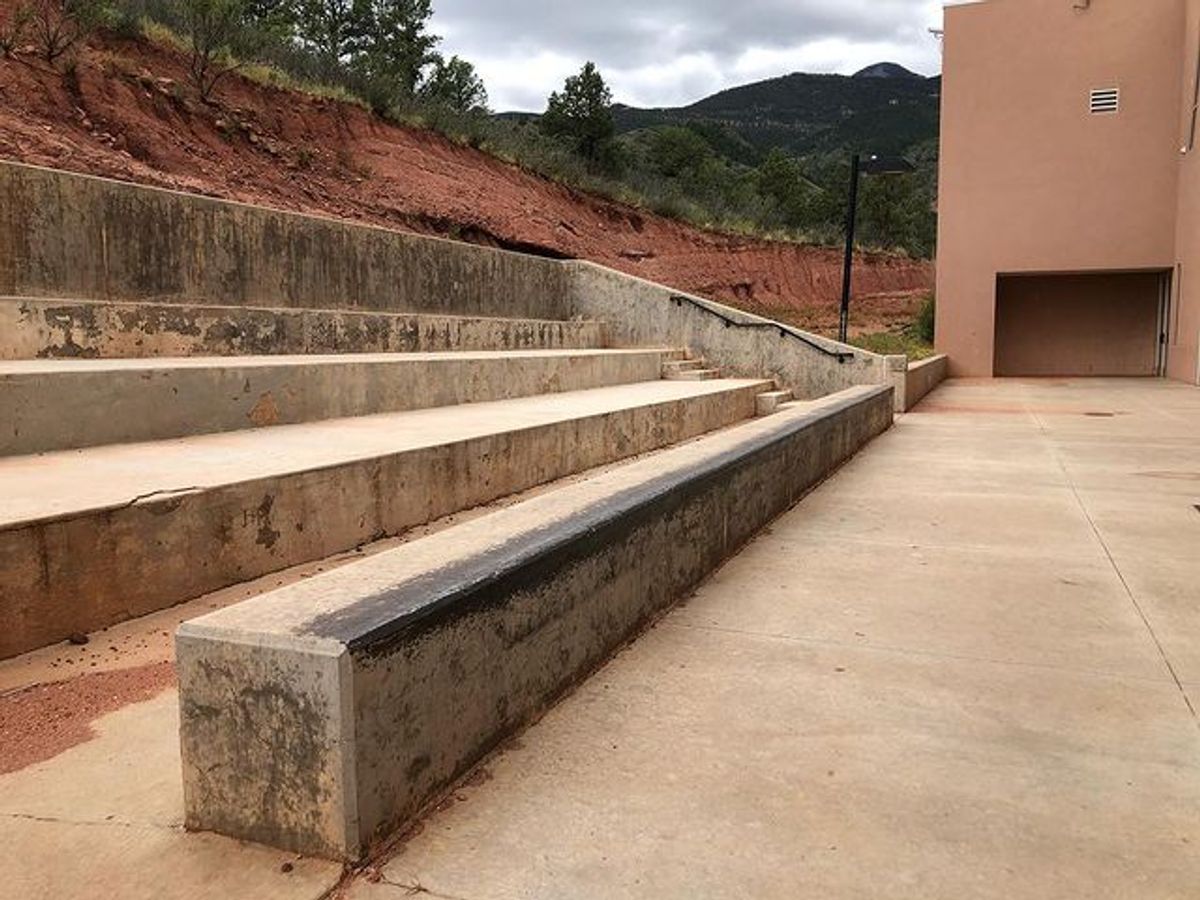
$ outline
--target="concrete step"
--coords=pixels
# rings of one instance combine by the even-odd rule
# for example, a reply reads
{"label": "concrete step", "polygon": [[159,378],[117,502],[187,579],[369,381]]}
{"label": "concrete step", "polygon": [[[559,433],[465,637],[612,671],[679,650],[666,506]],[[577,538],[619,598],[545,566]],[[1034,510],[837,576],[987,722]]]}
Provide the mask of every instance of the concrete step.
{"label": "concrete step", "polygon": [[703,361],[692,359],[679,359],[665,362],[663,366],[663,374],[665,378],[681,372],[697,370],[706,367]]}
{"label": "concrete step", "polygon": [[597,349],[606,346],[603,324],[592,321],[560,321],[322,309],[292,309],[139,302],[116,302],[0,297],[0,359],[79,358],[154,358],[173,357],[544,349]]}
{"label": "concrete step", "polygon": [[617,387],[154,442],[0,459],[0,659],[96,629],[306,561],[316,560],[574,473],[658,449],[754,417],[757,395],[771,388],[770,381],[736,380],[690,384],[658,380]]}
{"label": "concrete step", "polygon": [[[857,388],[733,428],[610,470],[386,552],[186,623],[176,633],[187,825],[313,855],[358,860],[369,846],[407,823],[498,743],[527,723],[643,626],[689,591],[772,520],[892,423],[892,396],[886,387]],[[289,803],[272,802],[282,783],[288,787]]]}
{"label": "concrete step", "polygon": [[338,418],[506,399],[660,379],[663,363],[682,354],[672,350],[580,350],[472,351],[468,352],[138,360],[35,360],[0,362],[0,457],[116,443],[138,442]]}
{"label": "concrete step", "polygon": [[757,399],[757,415],[761,417],[771,415],[778,411],[783,405],[792,402],[794,398],[793,391],[786,390],[774,390],[760,394]]}
{"label": "concrete step", "polygon": [[667,376],[668,380],[689,381],[701,381],[722,379],[723,375],[720,369],[702,368],[677,371]]}
{"label": "concrete step", "polygon": [[701,359],[678,359],[665,362],[662,369],[663,377],[668,380],[699,381],[719,379],[724,376],[719,369],[709,367],[706,361]]}

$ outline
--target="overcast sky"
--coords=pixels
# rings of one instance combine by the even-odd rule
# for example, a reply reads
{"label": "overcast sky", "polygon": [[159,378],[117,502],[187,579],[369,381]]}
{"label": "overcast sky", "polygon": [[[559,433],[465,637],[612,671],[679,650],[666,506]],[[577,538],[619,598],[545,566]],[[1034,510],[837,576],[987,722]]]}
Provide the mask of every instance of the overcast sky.
{"label": "overcast sky", "polygon": [[684,105],[727,87],[799,71],[850,74],[873,62],[894,61],[929,76],[940,71],[940,50],[928,28],[941,26],[942,0],[435,0],[434,30],[445,38],[441,49],[446,55],[457,54],[473,62],[484,79],[495,111],[542,111],[547,95],[588,60],[596,61],[619,102],[642,106]]}

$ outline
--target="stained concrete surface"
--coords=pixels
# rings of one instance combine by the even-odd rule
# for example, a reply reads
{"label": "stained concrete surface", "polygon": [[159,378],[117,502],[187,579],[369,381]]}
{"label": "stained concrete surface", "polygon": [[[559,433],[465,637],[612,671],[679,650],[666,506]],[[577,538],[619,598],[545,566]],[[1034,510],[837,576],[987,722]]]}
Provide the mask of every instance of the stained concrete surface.
{"label": "stained concrete surface", "polygon": [[167,440],[195,435],[469,404],[626,385],[660,379],[664,362],[682,355],[682,350],[561,350],[493,351],[144,359],[50,360],[0,361],[0,455],[15,456],[113,444]]}
{"label": "stained concrete surface", "polygon": [[177,698],[173,689],[150,701],[127,707],[98,721],[96,738],[44,763],[0,778],[0,894],[15,899],[109,897],[125,900],[258,900],[263,897],[308,900],[325,896],[341,879],[341,866],[208,835],[189,835],[182,829],[182,793],[177,735]]}
{"label": "stained concrete surface", "polygon": [[[187,821],[190,825],[306,852],[357,859],[376,837],[387,838],[501,740],[537,716],[563,689],[581,679],[658,612],[670,606],[782,511],[892,423],[890,389],[863,386],[812,404],[791,404],[776,414],[658,454],[381,555],[186,623],[178,631],[177,649]],[[286,804],[274,800],[282,783],[293,793]]]}
{"label": "stained concrete surface", "polygon": [[[318,469],[331,469],[359,460],[509,432],[514,432],[679,401],[684,403],[743,392],[769,390],[769,382],[746,379],[726,379],[701,383],[658,380],[603,388],[454,407],[419,410],[192,437],[159,443],[113,445],[51,454],[0,459],[0,528],[57,517],[77,516],[89,510],[130,505],[135,498],[184,493]],[[750,401],[745,416],[754,409]]]}
{"label": "stained concrete surface", "polygon": [[1200,733],[1194,708],[1200,693],[1200,390],[1162,381],[949,382],[723,569],[688,602],[618,657],[464,785],[379,867],[379,878],[351,886],[354,900],[427,895],[462,900],[517,898],[1037,898],[1194,898],[1200,891]]}
{"label": "stained concrete surface", "polygon": [[[410,897],[417,884],[434,900],[524,898],[942,898],[1192,900],[1200,883],[1200,732],[1183,696],[1200,696],[1200,511],[1200,390],[1162,382],[955,382],[943,387],[723,569],[695,595],[454,792],[414,836],[347,890],[352,900]],[[337,882],[337,868],[303,861],[285,876],[280,854],[176,828],[181,814],[174,693],[100,719],[98,739],[29,769],[0,778],[0,866],[6,895],[61,900],[96,896],[261,898],[318,896]],[[0,664],[0,691],[53,674],[51,650]]]}

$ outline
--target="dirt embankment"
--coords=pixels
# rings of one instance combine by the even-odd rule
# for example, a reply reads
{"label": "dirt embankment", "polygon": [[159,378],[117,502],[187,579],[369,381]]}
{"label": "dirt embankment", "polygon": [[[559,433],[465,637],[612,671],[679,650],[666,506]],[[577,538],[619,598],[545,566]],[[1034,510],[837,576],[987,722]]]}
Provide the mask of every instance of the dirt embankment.
{"label": "dirt embankment", "polygon": [[[315,98],[233,77],[226,80],[212,105],[202,104],[187,83],[182,58],[171,49],[104,38],[83,49],[65,74],[27,55],[0,61],[0,157],[304,212],[328,215],[555,256],[587,259],[639,276],[824,330],[835,327],[841,272],[840,254],[835,250],[753,240],[711,233],[569,189],[430,132],[389,125],[356,106]],[[888,255],[865,255],[856,273],[857,330],[875,330],[912,317],[917,294],[932,287],[932,264]]]}

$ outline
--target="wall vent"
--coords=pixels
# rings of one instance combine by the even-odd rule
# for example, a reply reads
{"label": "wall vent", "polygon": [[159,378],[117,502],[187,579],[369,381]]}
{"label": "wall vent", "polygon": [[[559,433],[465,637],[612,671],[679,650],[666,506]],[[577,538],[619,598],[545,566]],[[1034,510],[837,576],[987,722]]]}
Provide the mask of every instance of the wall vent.
{"label": "wall vent", "polygon": [[1090,94],[1090,111],[1092,115],[1111,114],[1118,113],[1120,104],[1120,88],[1108,88],[1093,89]]}

